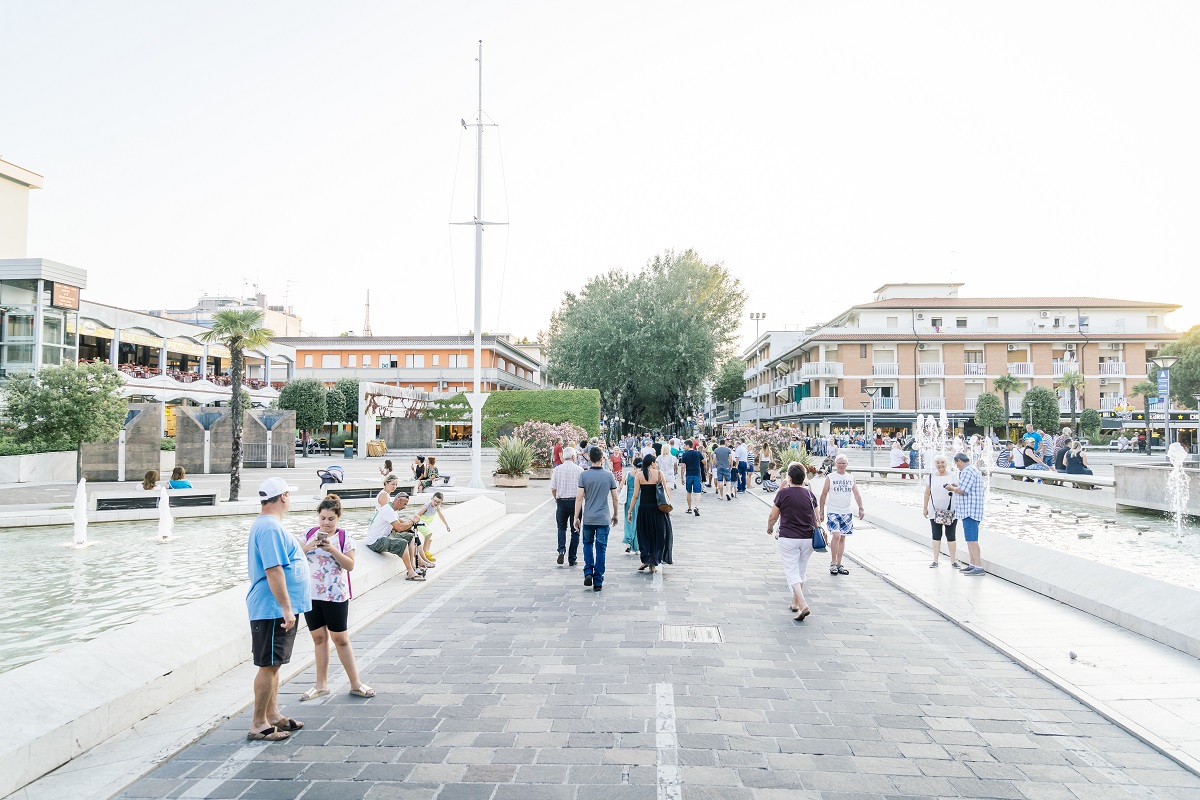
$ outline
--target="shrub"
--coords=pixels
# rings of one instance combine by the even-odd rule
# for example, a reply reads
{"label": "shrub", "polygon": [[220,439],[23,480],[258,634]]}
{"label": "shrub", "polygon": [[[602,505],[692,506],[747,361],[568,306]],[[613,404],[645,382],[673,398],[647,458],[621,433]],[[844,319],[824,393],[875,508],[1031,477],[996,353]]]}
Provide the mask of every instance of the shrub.
{"label": "shrub", "polygon": [[530,470],[533,463],[533,450],[528,443],[521,439],[514,437],[500,437],[497,455],[497,464],[496,473],[517,476],[526,475]]}
{"label": "shrub", "polygon": [[528,421],[516,426],[512,432],[512,436],[523,440],[529,444],[533,451],[533,466],[551,466],[554,438],[562,437],[564,446],[571,446],[588,437],[587,432],[580,426],[567,422],[556,425],[539,421]]}
{"label": "shrub", "polygon": [[496,442],[500,427],[507,424],[516,426],[529,421],[545,422],[554,425],[570,423],[584,429],[587,436],[600,435],[600,392],[594,389],[552,389],[548,390],[520,390],[491,392],[483,408],[482,435],[484,442]]}
{"label": "shrub", "polygon": [[1102,425],[1102,416],[1098,410],[1090,408],[1086,408],[1081,413],[1079,419],[1079,426],[1084,436],[1090,439],[1095,439],[1099,436]]}
{"label": "shrub", "polygon": [[176,451],[176,440],[172,437],[165,437],[160,440],[160,451]]}

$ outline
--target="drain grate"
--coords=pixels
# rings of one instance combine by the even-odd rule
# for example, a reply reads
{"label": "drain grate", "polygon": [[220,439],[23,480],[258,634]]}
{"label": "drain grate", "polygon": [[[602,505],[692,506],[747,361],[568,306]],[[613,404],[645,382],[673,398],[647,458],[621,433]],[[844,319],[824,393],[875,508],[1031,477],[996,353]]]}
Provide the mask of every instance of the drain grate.
{"label": "drain grate", "polygon": [[723,643],[723,638],[719,627],[714,625],[662,625],[662,641],[696,643]]}

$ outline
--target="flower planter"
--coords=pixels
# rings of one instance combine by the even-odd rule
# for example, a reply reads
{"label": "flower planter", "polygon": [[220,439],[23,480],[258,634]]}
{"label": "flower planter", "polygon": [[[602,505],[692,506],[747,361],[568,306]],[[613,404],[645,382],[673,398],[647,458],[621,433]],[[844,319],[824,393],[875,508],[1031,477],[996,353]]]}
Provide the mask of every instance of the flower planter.
{"label": "flower planter", "polygon": [[552,477],[553,468],[546,466],[535,466],[532,469],[528,477],[533,480],[550,480]]}
{"label": "flower planter", "polygon": [[496,488],[521,488],[528,487],[530,478],[529,474],[516,476],[496,472],[493,476],[493,483]]}

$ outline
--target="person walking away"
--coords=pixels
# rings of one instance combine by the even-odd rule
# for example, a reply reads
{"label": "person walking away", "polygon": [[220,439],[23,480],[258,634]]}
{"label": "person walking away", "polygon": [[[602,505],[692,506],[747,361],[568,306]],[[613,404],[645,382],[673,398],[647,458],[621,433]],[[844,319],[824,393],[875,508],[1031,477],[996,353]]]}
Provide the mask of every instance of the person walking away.
{"label": "person walking away", "polygon": [[[605,571],[607,543],[611,527],[617,524],[619,512],[618,486],[612,473],[604,468],[604,452],[599,446],[590,448],[589,454],[590,468],[579,475],[575,507],[574,526],[582,530],[584,561],[584,586],[592,586],[595,593],[602,590]],[[609,500],[613,506],[609,515]]]}
{"label": "person walking away", "polygon": [[857,504],[858,519],[863,519],[864,515],[863,503],[854,476],[847,471],[848,461],[845,456],[839,455],[835,460],[835,471],[827,476],[820,497],[820,510],[819,517],[825,521],[828,534],[831,559],[830,575],[846,575],[850,572],[843,566],[842,561],[846,545],[846,537],[854,533],[854,508]]}
{"label": "person walking away", "polygon": [[1079,440],[1076,440],[1071,443],[1070,449],[1065,458],[1065,471],[1068,474],[1083,475],[1092,475],[1093,471],[1089,468],[1086,455]]}
{"label": "person walking away", "polygon": [[[566,447],[563,452],[563,463],[553,469],[551,480],[551,493],[556,502],[557,544],[557,564],[562,565],[569,556],[569,566],[576,565],[580,534],[574,522],[576,498],[579,477],[582,471],[575,462],[575,451],[573,447]],[[568,554],[566,533],[570,526],[570,545]]]}
{"label": "person walking away", "polygon": [[664,449],[663,455],[657,458],[657,465],[664,477],[664,482],[669,491],[676,489],[676,468],[679,460],[673,455],[670,449]]}
{"label": "person walking away", "polygon": [[305,555],[297,539],[286,531],[282,524],[290,506],[289,492],[299,490],[280,478],[273,476],[259,486],[261,512],[250,527],[247,550],[247,565],[250,587],[246,599],[252,637],[253,662],[258,669],[253,682],[254,702],[248,741],[281,741],[303,727],[303,723],[283,716],[278,707],[279,668],[290,661],[296,633],[297,615],[311,610],[309,567]]}
{"label": "person walking away", "polygon": [[[659,510],[656,487],[663,484],[663,477],[655,464],[656,458],[651,455],[643,458],[641,470],[635,474],[635,489],[633,503],[637,508],[637,535],[642,565],[638,570],[647,570],[653,575],[661,564],[672,564],[672,531],[669,513]],[[631,510],[627,515],[627,519],[633,519]]]}
{"label": "person walking away", "polygon": [[306,555],[311,576],[311,610],[305,613],[305,620],[314,644],[316,675],[313,687],[301,694],[300,701],[307,701],[329,694],[328,679],[331,640],[346,673],[352,696],[374,697],[374,690],[361,682],[348,634],[348,609],[352,594],[349,574],[355,566],[355,540],[338,526],[342,511],[340,498],[333,493],[322,498],[317,510],[318,524],[307,532],[302,548]]}
{"label": "person walking away", "polygon": [[635,456],[632,469],[625,475],[626,491],[626,519],[624,525],[624,533],[623,542],[626,546],[626,553],[636,553],[640,550],[636,532],[636,526],[637,506],[633,504],[636,475],[642,464],[642,456]]}
{"label": "person walking away", "polygon": [[434,516],[438,517],[449,534],[450,532],[449,525],[441,510],[444,500],[444,495],[440,491],[434,493],[431,498],[417,513],[415,528],[419,535],[423,537],[421,551],[428,562],[433,563],[437,561],[432,553],[432,544],[433,534],[431,526]]}
{"label": "person walking away", "polygon": [[948,484],[947,488],[960,498],[955,504],[954,512],[957,519],[962,520],[963,533],[969,552],[970,563],[961,570],[961,575],[980,576],[987,574],[982,565],[979,541],[979,527],[984,515],[984,482],[977,468],[971,464],[969,458],[961,454],[955,457],[955,466],[960,470],[956,483]]}
{"label": "person walking away", "polygon": [[684,441],[684,450],[680,457],[682,468],[684,472],[684,479],[687,502],[687,513],[699,516],[699,504],[703,490],[702,475],[703,455],[695,448],[695,442],[689,439]]}
{"label": "person walking away", "polygon": [[424,581],[425,577],[417,569],[418,562],[414,543],[416,518],[401,519],[398,513],[408,505],[408,493],[398,492],[391,502],[378,507],[368,527],[365,543],[370,550],[377,553],[391,553],[400,557],[406,569],[407,581]]}
{"label": "person walking away", "polygon": [[732,488],[731,481],[732,477],[731,472],[733,452],[725,443],[725,439],[721,438],[718,446],[714,451],[714,458],[716,466],[716,488],[719,499],[732,500],[731,492]]}
{"label": "person walking away", "polygon": [[923,505],[924,516],[930,520],[932,537],[932,551],[933,559],[929,568],[935,568],[939,566],[942,539],[944,535],[947,542],[953,568],[957,569],[961,566],[956,557],[956,532],[957,520],[954,515],[953,504],[954,494],[946,487],[956,479],[948,470],[948,461],[944,455],[938,454],[933,459],[935,471],[928,476],[928,482],[924,492]]}
{"label": "person walking away", "polygon": [[[798,614],[795,621],[802,621],[811,613],[802,589],[806,581],[807,566],[813,552],[813,534],[816,522],[817,499],[805,485],[806,470],[800,463],[793,463],[788,470],[788,486],[780,489],[776,494],[767,525],[767,533],[775,537],[786,580],[792,592],[790,611]],[[779,530],[775,533],[775,526],[778,521]]]}
{"label": "person walking away", "polygon": [[748,462],[749,460],[747,447],[744,441],[737,441],[734,453],[738,475],[737,480],[737,491],[740,495],[746,491],[746,476],[748,469]]}
{"label": "person walking away", "polygon": [[553,442],[552,455],[552,467],[556,467],[563,463],[563,455],[564,451],[562,439],[561,437],[556,437]]}

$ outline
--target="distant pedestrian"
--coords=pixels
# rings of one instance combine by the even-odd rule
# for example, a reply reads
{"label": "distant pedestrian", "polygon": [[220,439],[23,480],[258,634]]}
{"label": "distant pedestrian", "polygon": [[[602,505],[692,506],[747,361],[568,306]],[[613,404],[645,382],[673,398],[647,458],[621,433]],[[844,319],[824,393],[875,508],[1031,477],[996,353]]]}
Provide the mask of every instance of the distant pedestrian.
{"label": "distant pedestrian", "polygon": [[954,493],[947,488],[955,479],[953,474],[948,471],[948,463],[945,455],[937,454],[933,460],[935,471],[928,476],[927,485],[924,492],[923,509],[924,516],[930,520],[932,539],[932,561],[929,568],[938,568],[943,535],[947,542],[953,568],[958,569],[960,565],[956,557],[956,532],[957,520],[954,513],[953,504]]}
{"label": "distant pedestrian", "polygon": [[624,533],[623,542],[626,546],[626,553],[639,553],[639,544],[637,538],[636,528],[637,506],[633,503],[636,476],[642,465],[642,457],[639,455],[634,457],[632,464],[634,468],[625,474],[626,496],[626,519],[624,525]]}
{"label": "distant pedestrian", "polygon": [[[789,485],[776,492],[767,525],[767,533],[775,536],[778,541],[778,550],[783,566],[785,578],[792,592],[790,610],[797,614],[796,621],[802,621],[811,613],[802,590],[806,581],[807,566],[813,552],[813,533],[816,526],[816,511],[818,504],[814,494],[804,485],[807,470],[800,463],[792,463],[787,470]],[[778,534],[774,529],[777,522],[779,526]]]}
{"label": "distant pedestrian", "polygon": [[[561,566],[569,556],[569,566],[576,565],[580,533],[574,522],[576,498],[579,476],[582,471],[575,461],[576,455],[574,447],[566,447],[563,452],[563,463],[553,469],[551,480],[551,493],[556,502],[557,546],[558,557],[556,562]],[[570,543],[568,552],[566,533],[570,527]]]}
{"label": "distant pedestrian", "polygon": [[620,447],[614,446],[611,450],[609,457],[611,471],[616,482],[620,485],[624,482],[624,459]]}
{"label": "distant pedestrian", "polygon": [[847,471],[848,459],[840,454],[835,460],[835,471],[826,477],[820,497],[820,518],[826,522],[831,560],[829,571],[831,575],[846,575],[850,573],[842,563],[846,542],[846,537],[853,534],[855,505],[860,521],[864,516],[863,505],[855,477]]}
{"label": "distant pedestrian", "polygon": [[716,488],[719,499],[731,500],[734,487],[732,483],[733,450],[726,445],[724,437],[713,452],[716,468]]}
{"label": "distant pedestrian", "polygon": [[[604,469],[604,451],[595,445],[589,452],[590,468],[579,475],[576,499],[574,523],[576,528],[581,528],[585,563],[584,572],[584,586],[591,586],[596,593],[602,590],[605,574],[607,542],[612,527],[618,523],[619,501],[616,482],[612,473]],[[611,500],[611,515],[609,504]]]}
{"label": "distant pedestrian", "polygon": [[258,670],[253,684],[254,698],[250,729],[246,739],[260,741],[280,741],[303,727],[303,723],[283,716],[278,707],[279,668],[290,661],[296,633],[297,615],[311,610],[311,589],[308,563],[299,542],[281,524],[290,507],[289,492],[298,490],[279,477],[266,479],[259,487],[261,513],[252,524],[249,533],[247,551],[248,574],[251,585],[246,598],[252,638],[253,661]]}
{"label": "distant pedestrian", "polygon": [[741,494],[746,492],[746,476],[749,466],[749,460],[748,449],[745,442],[738,441],[734,449],[734,455],[735,467],[737,471],[737,492]]}
{"label": "distant pedestrian", "polygon": [[956,483],[948,484],[947,488],[961,498],[956,502],[954,511],[956,518],[962,521],[963,533],[969,551],[970,563],[963,568],[961,574],[973,576],[981,576],[987,573],[982,566],[979,541],[979,528],[984,516],[984,482],[977,468],[972,465],[968,457],[961,454],[955,456],[956,467],[960,470]]}
{"label": "distant pedestrian", "polygon": [[[664,484],[662,474],[655,466],[655,456],[643,457],[641,471],[636,474],[633,503],[637,506],[637,533],[642,563],[640,570],[648,569],[652,575],[661,564],[672,564],[672,529],[669,513],[660,510],[657,500],[657,487]],[[631,510],[627,515],[627,519],[633,519]]]}
{"label": "distant pedestrian", "polygon": [[689,439],[684,442],[684,450],[680,458],[681,464],[684,474],[684,479],[687,502],[687,512],[699,517],[699,504],[703,490],[702,473],[703,455],[697,450],[693,441]]}
{"label": "distant pedestrian", "polygon": [[670,449],[665,449],[662,455],[657,458],[657,465],[663,475],[665,484],[668,490],[674,490],[676,487],[676,474],[678,461],[677,457],[673,455]]}
{"label": "distant pedestrian", "polygon": [[561,437],[555,437],[552,450],[552,467],[556,467],[562,463],[563,463],[563,442]]}

